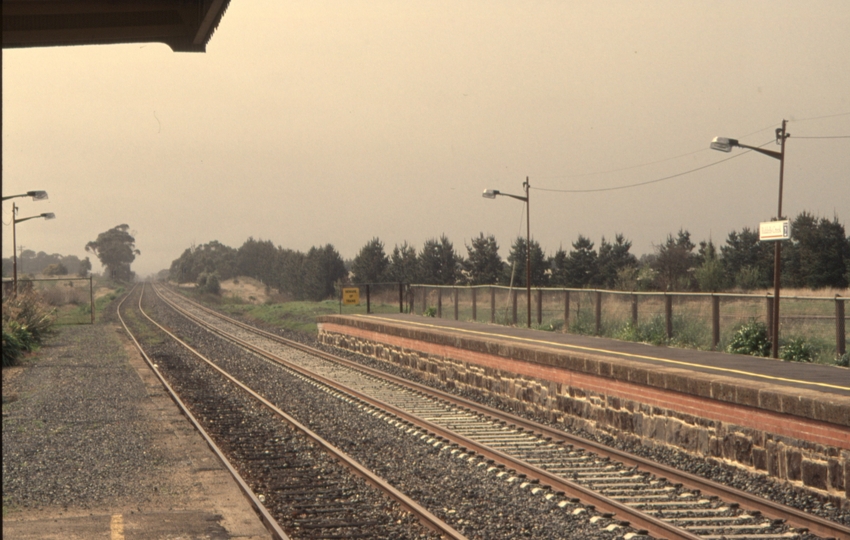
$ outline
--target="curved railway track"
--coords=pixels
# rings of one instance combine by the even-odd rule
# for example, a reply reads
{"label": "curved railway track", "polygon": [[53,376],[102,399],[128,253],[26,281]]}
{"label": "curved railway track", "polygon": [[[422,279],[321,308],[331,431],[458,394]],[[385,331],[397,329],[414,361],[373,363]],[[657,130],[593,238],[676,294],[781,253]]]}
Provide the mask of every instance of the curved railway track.
{"label": "curved railway track", "polygon": [[[850,529],[837,524],[677,470],[645,460],[485,406],[386,374],[260,330],[229,318],[166,290],[158,289],[158,294],[177,311],[213,332],[281,365],[344,399],[351,394],[373,413],[413,430],[420,429],[426,442],[445,449],[450,455],[473,461],[497,475],[522,484],[565,507],[579,501],[592,506],[617,523],[657,537],[692,539],[770,539],[814,537],[831,538],[850,538]],[[280,359],[284,350],[293,348],[306,352],[296,363]]]}
{"label": "curved railway track", "polygon": [[[147,362],[185,415],[189,418],[233,476],[273,536],[281,540],[292,538],[444,538],[461,539],[465,537],[357,462],[227,373],[149,317],[141,308],[142,292],[139,296],[138,313],[148,321],[133,320],[130,324],[122,314],[125,300],[134,296],[135,288],[122,301],[118,309],[119,320]],[[196,358],[187,360],[185,355],[158,352],[159,358],[167,360],[170,366],[160,366],[151,359],[143,342],[155,344],[161,341],[162,335],[166,335]],[[363,480],[375,489],[363,489]]]}

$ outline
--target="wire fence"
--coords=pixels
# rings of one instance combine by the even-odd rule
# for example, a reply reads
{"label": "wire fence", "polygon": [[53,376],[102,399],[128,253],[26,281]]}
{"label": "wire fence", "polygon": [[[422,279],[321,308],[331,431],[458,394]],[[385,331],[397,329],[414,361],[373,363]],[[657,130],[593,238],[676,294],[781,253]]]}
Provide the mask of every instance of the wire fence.
{"label": "wire fence", "polygon": [[[557,331],[708,350],[725,350],[736,331],[743,325],[752,321],[761,322],[771,329],[773,295],[714,293],[670,293],[630,292],[588,289],[531,289],[530,304],[526,290],[499,286],[460,287],[456,286],[410,285],[405,295],[406,307],[397,302],[395,309],[432,317],[506,325],[525,326],[530,318],[532,327],[540,330]],[[780,340],[803,339],[815,349],[818,361],[830,362],[847,351],[845,297],[780,296]]]}

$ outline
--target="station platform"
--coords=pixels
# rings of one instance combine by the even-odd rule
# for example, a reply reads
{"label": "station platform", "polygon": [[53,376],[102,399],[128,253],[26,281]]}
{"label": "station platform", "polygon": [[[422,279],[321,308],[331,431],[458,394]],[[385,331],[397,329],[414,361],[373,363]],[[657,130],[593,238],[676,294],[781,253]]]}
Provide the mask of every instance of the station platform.
{"label": "station platform", "polygon": [[328,315],[319,318],[319,339],[324,343],[408,367],[447,385],[484,393],[511,408],[591,431],[601,430],[618,436],[635,437],[649,444],[668,444],[696,454],[723,459],[812,487],[847,497],[850,474],[850,369],[826,365],[795,363],[759,357],[665,347],[587,336],[401,314],[374,314],[370,315]]}

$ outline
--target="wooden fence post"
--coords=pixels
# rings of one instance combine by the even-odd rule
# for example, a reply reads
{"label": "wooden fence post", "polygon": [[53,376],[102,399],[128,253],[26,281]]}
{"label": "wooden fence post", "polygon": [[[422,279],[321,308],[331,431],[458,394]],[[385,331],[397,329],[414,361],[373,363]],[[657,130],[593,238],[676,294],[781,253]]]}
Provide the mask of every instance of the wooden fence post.
{"label": "wooden fence post", "polygon": [[570,291],[565,291],[564,306],[564,332],[567,332],[569,325],[570,303]]}
{"label": "wooden fence post", "polygon": [[453,287],[453,291],[454,313],[454,320],[458,320],[459,313],[458,302],[459,296],[459,292],[457,287]]}
{"label": "wooden fence post", "polygon": [[540,325],[542,324],[542,294],[543,294],[541,289],[537,289],[537,324]]}
{"label": "wooden fence post", "polygon": [[437,303],[437,318],[442,318],[442,295],[443,289],[438,287],[437,292],[438,290]]}
{"label": "wooden fence post", "polygon": [[490,322],[495,323],[496,308],[495,299],[495,288],[490,286],[490,305],[491,309]]}
{"label": "wooden fence post", "polygon": [[767,315],[766,319],[767,323],[767,337],[769,341],[772,341],[773,317],[773,297],[769,295],[766,299],[766,303]]}
{"label": "wooden fence post", "polygon": [[633,328],[637,330],[638,322],[638,295],[632,293],[631,308],[631,320]]}
{"label": "wooden fence post", "polygon": [[473,288],[471,289],[472,301],[472,317],[473,321],[477,321],[477,288]]}
{"label": "wooden fence post", "polygon": [[595,310],[595,335],[600,335],[601,331],[601,311],[602,295],[601,291],[595,291],[595,299],[596,303]]}
{"label": "wooden fence post", "polygon": [[515,325],[517,324],[517,292],[516,290],[512,290],[512,324]]}
{"label": "wooden fence post", "polygon": [[839,356],[846,353],[845,307],[844,300],[836,295],[835,302],[836,330],[836,351]]}
{"label": "wooden fence post", "polygon": [[404,311],[403,306],[404,308],[404,291],[402,282],[399,282],[399,313],[403,313]]}
{"label": "wooden fence post", "polygon": [[720,339],[720,297],[712,294],[711,298],[712,304],[712,350],[717,350]]}
{"label": "wooden fence post", "polygon": [[665,317],[667,338],[671,340],[673,336],[672,313],[672,296],[665,293]]}
{"label": "wooden fence post", "polygon": [[91,274],[89,278],[90,284],[90,291],[91,313],[91,324],[95,324],[95,313],[96,311],[94,299],[93,284],[93,277]]}

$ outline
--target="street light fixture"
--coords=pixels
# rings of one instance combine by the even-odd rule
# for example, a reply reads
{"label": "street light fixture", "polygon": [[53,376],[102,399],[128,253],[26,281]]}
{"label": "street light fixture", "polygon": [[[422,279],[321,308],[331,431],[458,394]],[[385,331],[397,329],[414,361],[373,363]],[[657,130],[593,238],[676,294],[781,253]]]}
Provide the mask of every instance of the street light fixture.
{"label": "street light fixture", "polygon": [[530,260],[530,253],[531,249],[530,240],[530,217],[529,192],[530,186],[528,176],[523,184],[525,197],[501,192],[499,190],[485,189],[481,196],[488,199],[494,199],[499,195],[510,197],[522,201],[526,203],[527,231],[526,254],[526,278],[527,300],[527,326],[531,329],[531,283]]}
{"label": "street light fixture", "polygon": [[[733,146],[752,150],[776,159],[780,160],[778,205],[777,220],[782,220],[782,207],[785,143],[790,134],[786,132],[787,121],[783,119],[781,128],[776,128],[776,142],[782,146],[780,152],[765,149],[741,144],[738,140],[724,137],[715,137],[711,143],[710,148],[725,152],[731,152]],[[779,354],[778,338],[779,334],[780,275],[781,249],[781,241],[776,239],[774,254],[774,296],[771,326],[772,352],[772,358],[778,358]]]}
{"label": "street light fixture", "polygon": [[14,195],[8,196],[3,196],[2,199],[3,201],[14,198],[23,197],[31,197],[35,201],[48,199],[48,195],[46,191],[38,190],[36,191],[29,191],[23,194]]}
{"label": "street light fixture", "polygon": [[[13,202],[13,218],[12,222],[13,228],[13,294],[17,294],[17,264],[16,241],[16,224],[33,219],[39,218],[43,218],[47,220],[55,218],[55,214],[51,212],[23,218],[16,218],[18,207]],[[39,193],[44,193],[44,198],[46,198],[46,192],[36,192]]]}

